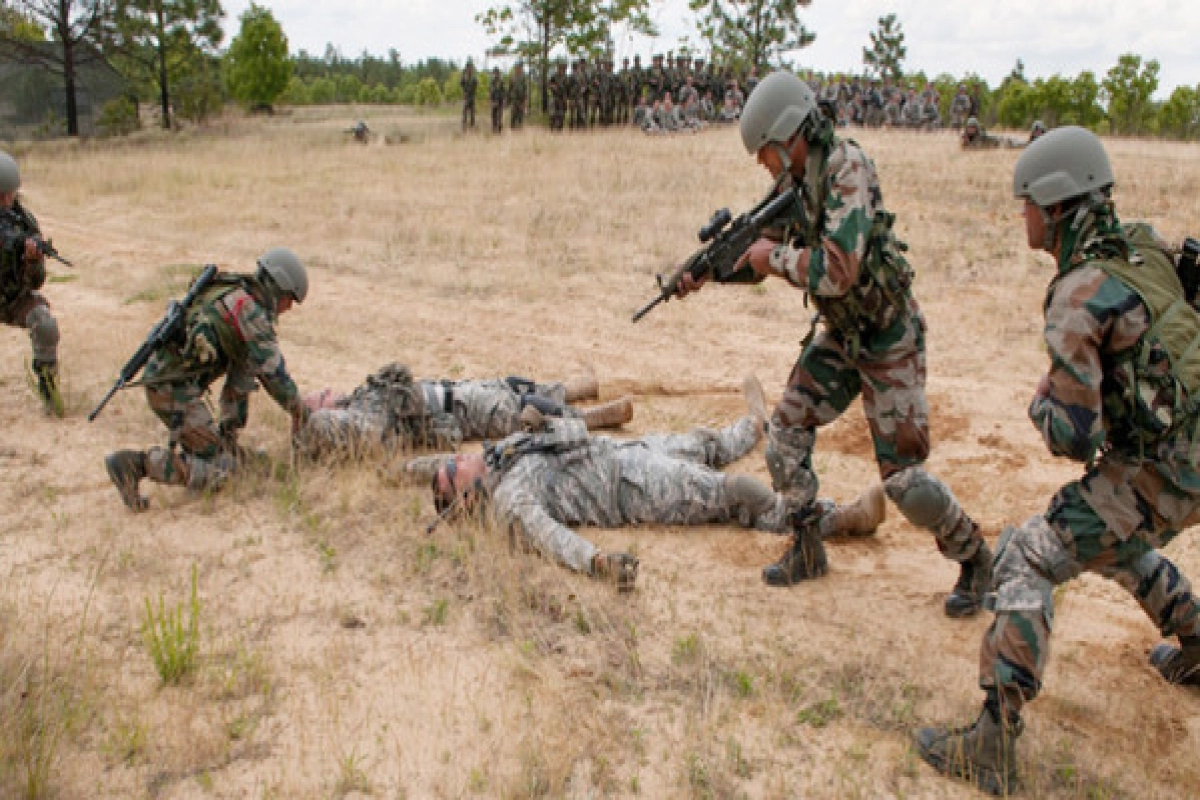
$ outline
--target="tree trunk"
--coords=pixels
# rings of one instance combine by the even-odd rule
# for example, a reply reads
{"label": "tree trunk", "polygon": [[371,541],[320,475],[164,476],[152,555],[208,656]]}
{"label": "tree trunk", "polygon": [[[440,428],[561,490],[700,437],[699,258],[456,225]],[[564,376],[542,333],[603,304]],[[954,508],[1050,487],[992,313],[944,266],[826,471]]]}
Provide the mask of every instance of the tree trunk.
{"label": "tree trunk", "polygon": [[541,106],[543,115],[548,116],[548,87],[550,23],[548,18],[541,26],[541,39],[540,58],[541,66],[539,83],[540,83]]}
{"label": "tree trunk", "polygon": [[156,7],[156,24],[157,44],[156,49],[158,65],[158,80],[160,87],[161,122],[163,129],[170,130],[171,126],[169,93],[167,69],[166,36],[163,6],[161,2]]}
{"label": "tree trunk", "polygon": [[63,72],[66,109],[67,135],[77,137],[79,133],[78,114],[76,92],[76,77],[75,48],[76,42],[71,39],[69,27],[64,25],[66,29],[62,37],[63,49]]}

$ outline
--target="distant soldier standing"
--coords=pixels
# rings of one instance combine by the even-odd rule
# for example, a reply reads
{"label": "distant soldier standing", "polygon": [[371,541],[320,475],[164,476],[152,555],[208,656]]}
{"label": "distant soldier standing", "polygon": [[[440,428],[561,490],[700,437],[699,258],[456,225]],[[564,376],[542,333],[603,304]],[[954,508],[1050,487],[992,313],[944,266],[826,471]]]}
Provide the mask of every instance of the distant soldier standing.
{"label": "distant soldier standing", "polygon": [[555,73],[549,77],[547,90],[549,97],[549,123],[551,131],[563,131],[568,102],[570,77],[566,74],[565,63],[558,60],[555,65]]}
{"label": "distant soldier standing", "polygon": [[[824,575],[828,566],[822,541],[832,522],[817,500],[818,480],[811,461],[818,428],[837,420],[860,393],[886,494],[911,524],[931,531],[943,556],[960,564],[960,577],[943,605],[948,617],[976,615],[991,576],[991,554],[976,524],[964,512],[948,487],[923,467],[930,451],[928,405],[925,394],[925,321],[911,289],[912,271],[892,230],[894,216],[884,208],[881,188],[873,163],[855,143],[838,138],[810,88],[792,73],[778,71],[766,77],[749,97],[739,122],[743,145],[777,181],[777,191],[798,191],[806,212],[790,222],[785,242],[761,238],[741,258],[760,281],[772,275],[807,293],[824,322],[823,330],[810,336],[792,371],[785,392],[768,425],[766,461],[776,490],[785,497],[794,523],[794,543],[778,562],[765,568],[762,576],[769,585],[786,586]],[[687,276],[681,294],[698,285]]]}
{"label": "distant soldier standing", "polygon": [[463,96],[462,125],[463,130],[474,129],[476,124],[475,119],[475,110],[476,94],[478,86],[478,80],[472,60],[468,59],[460,78],[460,86]]}
{"label": "distant soldier standing", "polygon": [[[304,266],[290,249],[274,248],[259,258],[256,275],[218,275],[188,308],[183,343],[165,346],[152,354],[141,379],[150,406],[169,431],[169,446],[146,450],[119,450],[105,457],[105,467],[126,506],[135,512],[146,509],[147,502],[138,489],[141,478],[200,491],[219,489],[236,467],[236,436],[248,421],[249,395],[260,383],[277,403],[292,416],[293,433],[308,419],[308,412],[287,369],[273,327],[278,317],[306,298],[309,284]],[[204,398],[209,386],[224,374],[225,380],[220,396],[220,422],[215,421]]]}
{"label": "distant soldier standing", "polygon": [[522,63],[518,61],[514,66],[509,80],[508,95],[508,100],[510,107],[510,125],[513,130],[517,130],[521,128],[528,109],[529,93],[529,87],[528,80],[524,73]]}
{"label": "distant soldier standing", "polygon": [[491,114],[492,132],[497,134],[502,132],[503,126],[503,113],[506,95],[504,81],[498,67],[494,67],[491,73],[489,89],[489,97]]}
{"label": "distant soldier standing", "polygon": [[62,417],[64,410],[58,379],[57,348],[60,336],[57,323],[44,296],[38,290],[45,284],[46,274],[40,229],[34,216],[21,205],[18,193],[21,183],[18,165],[10,155],[0,151],[0,322],[29,330],[33,354],[32,369],[37,382],[37,391],[47,413]]}

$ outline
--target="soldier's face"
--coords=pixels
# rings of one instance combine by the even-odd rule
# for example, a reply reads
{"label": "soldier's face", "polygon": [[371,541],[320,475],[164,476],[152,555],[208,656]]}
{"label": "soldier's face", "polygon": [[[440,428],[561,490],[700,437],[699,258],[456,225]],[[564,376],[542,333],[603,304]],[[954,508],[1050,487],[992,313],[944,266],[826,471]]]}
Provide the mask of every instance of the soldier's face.
{"label": "soldier's face", "polygon": [[1040,208],[1029,198],[1025,198],[1023,211],[1027,237],[1027,245],[1032,249],[1036,250],[1045,249],[1046,220]]}
{"label": "soldier's face", "polygon": [[757,153],[757,162],[770,173],[773,179],[778,179],[785,170],[783,153],[787,152],[791,162],[791,172],[797,178],[802,177],[808,153],[808,145],[803,136],[796,135],[786,145],[770,142],[762,146]]}
{"label": "soldier's face", "polygon": [[292,296],[288,294],[284,294],[279,300],[277,306],[277,315],[281,315],[290,310],[293,306],[294,302]]}
{"label": "soldier's face", "polygon": [[14,207],[17,194],[17,192],[0,192],[0,207],[6,209],[10,209]]}
{"label": "soldier's face", "polygon": [[487,472],[486,464],[480,454],[466,454],[455,456],[439,469],[435,476],[433,485],[435,508],[440,512],[449,507],[456,499],[460,499],[460,506],[465,512],[473,509],[478,498],[478,491]]}

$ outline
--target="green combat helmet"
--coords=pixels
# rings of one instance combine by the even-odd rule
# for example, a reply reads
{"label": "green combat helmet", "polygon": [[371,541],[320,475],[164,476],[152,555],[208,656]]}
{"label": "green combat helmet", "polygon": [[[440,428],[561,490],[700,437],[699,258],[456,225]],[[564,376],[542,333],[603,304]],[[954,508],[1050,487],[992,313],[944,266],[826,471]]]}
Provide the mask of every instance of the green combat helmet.
{"label": "green combat helmet", "polygon": [[281,291],[291,296],[296,303],[302,304],[307,296],[308,284],[306,269],[299,259],[290,249],[279,247],[270,250],[260,257],[257,263],[261,273],[265,273]]}
{"label": "green combat helmet", "polygon": [[1081,127],[1067,126],[1048,132],[1034,141],[1023,151],[1014,169],[1013,195],[1018,198],[1027,197],[1036,205],[1043,208],[1111,186],[1115,182],[1112,169],[1101,142],[1096,135]]}
{"label": "green combat helmet", "polygon": [[19,171],[16,161],[7,153],[0,151],[0,193],[9,193],[16,192],[19,188],[21,183]]}
{"label": "green combat helmet", "polygon": [[810,121],[817,109],[816,99],[810,87],[793,74],[785,71],[778,71],[769,75],[760,82],[746,103],[740,118],[740,132],[744,146],[748,153],[753,155],[767,143],[783,144]]}

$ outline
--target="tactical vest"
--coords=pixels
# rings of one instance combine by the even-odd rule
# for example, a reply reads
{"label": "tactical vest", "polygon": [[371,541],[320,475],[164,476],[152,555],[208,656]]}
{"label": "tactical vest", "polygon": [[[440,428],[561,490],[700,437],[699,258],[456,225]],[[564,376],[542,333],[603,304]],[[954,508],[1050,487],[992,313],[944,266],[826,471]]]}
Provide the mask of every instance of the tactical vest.
{"label": "tactical vest", "polygon": [[244,290],[261,303],[265,292],[252,277],[246,275],[218,273],[185,311],[183,332],[178,341],[170,342],[152,359],[141,382],[150,386],[181,381],[193,381],[205,386],[227,371],[230,364],[245,360],[247,353],[247,345],[237,333],[235,321],[225,317],[216,305],[222,297],[239,288]]}
{"label": "tactical vest", "polygon": [[[1179,424],[1195,417],[1200,404],[1200,314],[1186,301],[1172,257],[1148,223],[1122,225],[1122,232],[1131,249],[1129,260],[1108,259],[1089,262],[1136,293],[1149,312],[1151,324],[1135,346],[1118,361],[1117,369],[1129,370],[1125,383],[1129,388],[1121,408],[1105,409],[1117,427],[1124,423],[1139,434],[1141,448],[1160,440]],[[1172,405],[1155,407],[1153,401],[1165,395],[1173,399]]]}
{"label": "tactical vest", "polygon": [[40,230],[34,216],[17,202],[11,209],[0,210],[0,305],[6,306],[14,303],[27,291],[40,288],[45,279],[44,264],[33,265],[33,269],[26,269],[24,243],[25,237],[39,235]]}
{"label": "tactical vest", "polygon": [[386,430],[390,436],[409,446],[428,447],[456,446],[458,442],[447,442],[436,436],[430,424],[429,411],[422,385],[414,380],[411,371],[407,366],[397,363],[387,365],[368,377],[364,385],[359,387],[342,405],[350,407],[358,405],[381,407],[387,414]]}
{"label": "tactical vest", "polygon": [[[888,328],[905,312],[914,273],[903,253],[908,249],[907,244],[897,238],[892,231],[895,215],[881,208],[876,211],[868,237],[866,250],[861,261],[857,284],[841,297],[809,295],[829,329],[841,338],[851,359],[858,357],[862,335]],[[801,189],[807,211],[807,229],[798,230],[796,234],[804,246],[819,247],[825,226],[825,203],[827,190],[824,172],[828,161],[830,148],[820,147],[815,158],[810,157]],[[852,140],[845,141],[857,148],[857,143]],[[813,338],[811,331],[804,344]]]}

